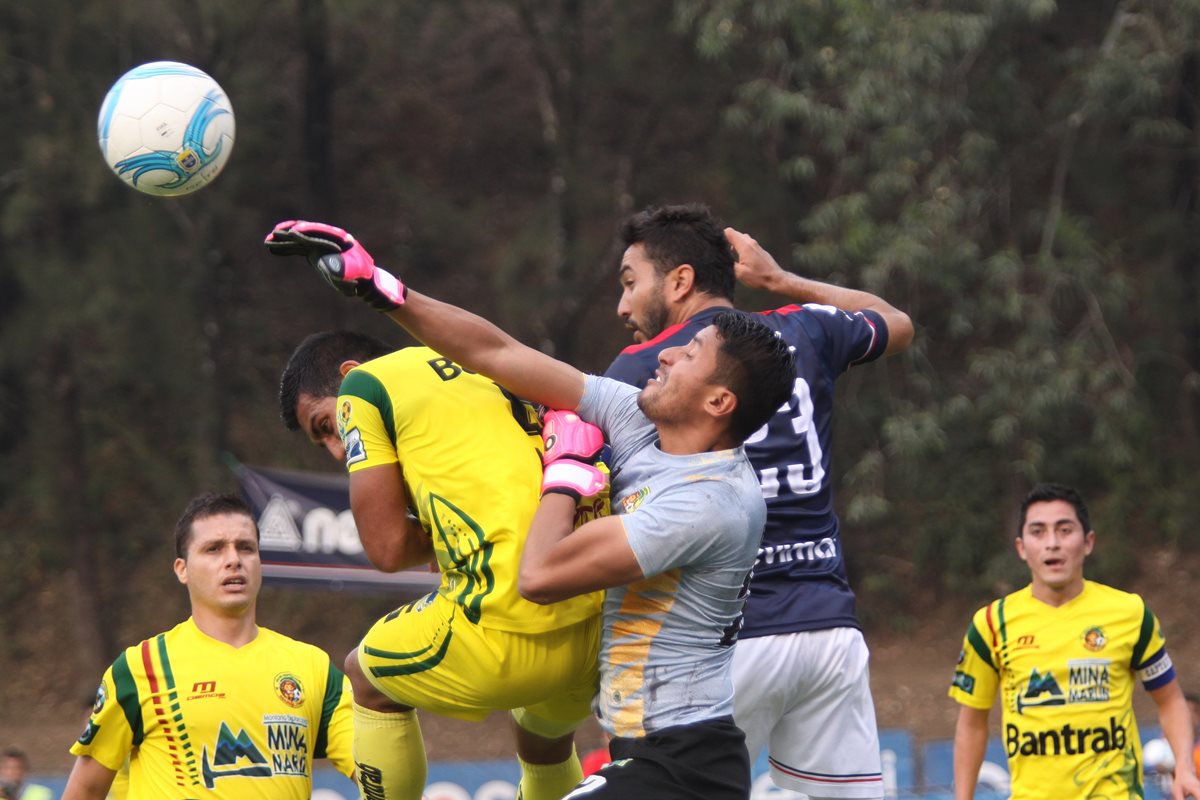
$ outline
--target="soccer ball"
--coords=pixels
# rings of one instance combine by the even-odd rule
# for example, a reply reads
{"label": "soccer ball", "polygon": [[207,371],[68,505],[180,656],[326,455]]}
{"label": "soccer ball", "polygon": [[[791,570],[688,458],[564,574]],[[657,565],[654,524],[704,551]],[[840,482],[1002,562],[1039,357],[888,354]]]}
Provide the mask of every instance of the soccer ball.
{"label": "soccer ball", "polygon": [[232,107],[221,87],[206,73],[192,66],[178,62],[160,61],[141,65],[124,74],[110,89],[100,109],[97,132],[102,155],[115,174],[135,189],[153,195],[170,196],[190,193],[210,183],[227,163],[234,143],[235,125]]}

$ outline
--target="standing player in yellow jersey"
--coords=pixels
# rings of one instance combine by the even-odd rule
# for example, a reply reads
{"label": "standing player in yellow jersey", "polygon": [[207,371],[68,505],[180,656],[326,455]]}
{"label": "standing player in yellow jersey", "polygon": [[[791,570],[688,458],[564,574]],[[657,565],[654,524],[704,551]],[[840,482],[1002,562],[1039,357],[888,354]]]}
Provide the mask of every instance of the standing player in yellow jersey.
{"label": "standing player in yellow jersey", "polygon": [[302,800],[311,797],[313,759],[328,757],[341,772],[352,776],[350,692],[345,677],[321,650],[256,625],[256,603],[261,583],[259,534],[249,508],[236,496],[208,494],[191,500],[176,526],[176,577],[187,588],[193,616],[173,629],[126,649],[104,674],[87,727],[70,751],[77,757],[62,800],[102,800],[128,757],[129,761],[128,800]]}
{"label": "standing player in yellow jersey", "polygon": [[395,351],[373,338],[344,331],[311,335],[295,350],[281,378],[280,411],[286,427],[301,431],[348,467],[352,509],[365,552],[380,570],[394,571],[435,560],[442,575],[438,591],[379,619],[344,663],[354,691],[355,754],[361,791],[366,798],[418,800],[425,785],[426,757],[415,708],[474,721],[495,710],[512,710],[522,777],[518,797],[528,800],[558,800],[583,778],[572,733],[590,714],[597,683],[600,596],[596,592],[545,606],[527,601],[517,591],[517,568],[542,487],[542,442],[536,412],[488,379],[467,371],[426,347]]}
{"label": "standing player in yellow jersey", "polygon": [[1200,797],[1200,785],[1190,759],[1193,740],[1188,709],[1171,663],[1159,623],[1139,596],[1083,579],[1083,565],[1096,539],[1084,503],[1075,490],[1053,484],[1038,484],[1024,500],[1015,550],[1031,569],[1031,585],[980,608],[968,629],[949,695],[962,705],[955,732],[954,771],[956,800],[973,798],[988,736],[988,716],[999,686],[1003,705],[1003,736],[1012,777],[1012,800],[1084,798],[1142,798],[1143,782],[1140,741],[1132,706],[1133,681],[1140,680],[1157,705],[1162,730],[1176,756],[1173,798]]}

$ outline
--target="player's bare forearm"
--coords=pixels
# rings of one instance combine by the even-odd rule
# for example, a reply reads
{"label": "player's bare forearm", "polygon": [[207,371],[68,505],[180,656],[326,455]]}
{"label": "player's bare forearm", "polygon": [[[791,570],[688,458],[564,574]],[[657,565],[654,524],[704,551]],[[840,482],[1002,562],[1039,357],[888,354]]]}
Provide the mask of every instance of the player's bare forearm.
{"label": "player's bare forearm", "polygon": [[571,366],[523,344],[484,318],[460,308],[410,290],[404,305],[390,312],[389,316],[423,343],[466,368],[492,379],[521,397],[553,408],[576,409],[582,397],[585,379],[583,373]]}
{"label": "player's bare forearm", "polygon": [[778,263],[752,236],[726,227],[725,235],[739,256],[734,270],[739,281],[750,288],[767,290],[801,304],[812,303],[833,306],[851,312],[869,310],[876,312],[883,318],[888,330],[887,354],[903,351],[910,345],[914,334],[913,326],[910,317],[881,298],[869,292],[842,287],[810,279],[784,270]]}
{"label": "player's bare forearm", "polygon": [[80,756],[76,759],[61,800],[104,800],[110,789],[116,773],[88,756]]}
{"label": "player's bare forearm", "polygon": [[1149,692],[1156,704],[1163,737],[1168,741],[1175,758],[1176,765],[1172,787],[1173,800],[1181,800],[1185,797],[1200,798],[1200,781],[1197,777],[1192,756],[1194,741],[1190,710],[1177,679]]}
{"label": "player's bare forearm", "polygon": [[955,800],[969,800],[973,798],[986,748],[988,734],[987,723],[989,710],[961,706],[955,730],[953,762]]}
{"label": "player's bare forearm", "polygon": [[528,600],[541,604],[556,602],[593,591],[631,583],[645,576],[626,538],[623,524],[618,516],[601,517],[574,530],[575,499],[565,494],[549,493],[543,497],[532,523],[522,555],[519,574],[519,592]]}

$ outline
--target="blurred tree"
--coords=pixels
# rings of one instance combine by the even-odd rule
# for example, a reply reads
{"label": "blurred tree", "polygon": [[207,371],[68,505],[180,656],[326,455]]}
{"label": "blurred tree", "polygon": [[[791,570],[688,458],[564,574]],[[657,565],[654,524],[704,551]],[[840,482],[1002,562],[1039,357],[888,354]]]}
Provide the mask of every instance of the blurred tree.
{"label": "blurred tree", "polygon": [[[920,329],[914,349],[891,368],[904,390],[882,392],[850,382],[854,403],[840,429],[850,525],[882,532],[869,538],[871,553],[914,553],[918,568],[957,588],[972,586],[985,570],[1004,578],[1012,508],[1032,480],[1054,479],[1078,485],[1103,503],[1100,524],[1161,529],[1171,540],[1198,520],[1169,499],[1194,496],[1195,457],[1169,445],[1181,419],[1150,402],[1149,392],[1177,395],[1195,375],[1194,363],[1148,387],[1138,377],[1179,334],[1156,306],[1135,308],[1127,301],[1164,226],[1185,222],[1170,202],[1173,175],[1137,163],[1180,159],[1193,147],[1177,119],[1177,85],[1200,20],[1197,3],[1059,3],[1042,0],[934,3],[780,2],[680,0],[680,20],[695,29],[699,49],[714,59],[744,48],[760,54],[757,76],[744,81],[726,119],[768,143],[801,207],[808,209],[796,226],[795,264],[814,275],[875,290],[911,312]],[[1158,256],[1156,270],[1178,268]],[[1194,320],[1194,304],[1179,316]]]}

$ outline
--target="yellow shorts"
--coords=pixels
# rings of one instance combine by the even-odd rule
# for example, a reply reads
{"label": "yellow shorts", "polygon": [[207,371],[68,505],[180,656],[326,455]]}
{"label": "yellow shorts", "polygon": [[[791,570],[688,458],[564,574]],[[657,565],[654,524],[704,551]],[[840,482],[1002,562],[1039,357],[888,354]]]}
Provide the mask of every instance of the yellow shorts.
{"label": "yellow shorts", "polygon": [[553,739],[569,733],[591,714],[591,703],[598,686],[598,662],[601,622],[599,614],[573,625],[552,631],[530,634],[488,629],[470,622],[452,602],[435,593],[377,620],[358,647],[359,667],[375,687],[397,703],[457,718],[479,720],[496,710],[512,710],[520,725],[536,734]]}

